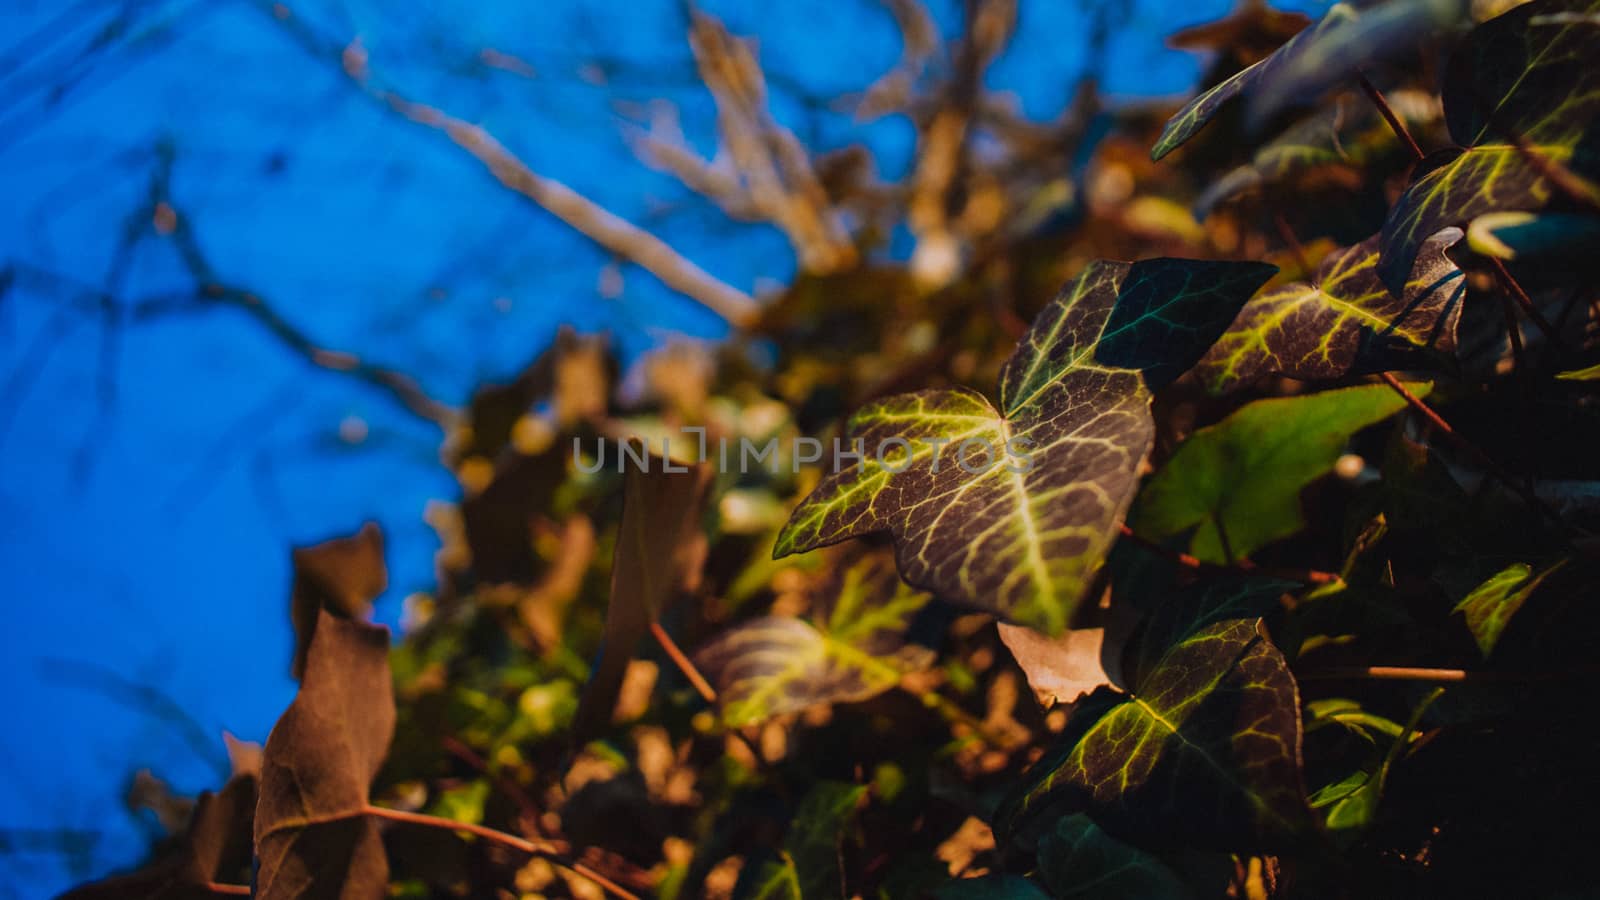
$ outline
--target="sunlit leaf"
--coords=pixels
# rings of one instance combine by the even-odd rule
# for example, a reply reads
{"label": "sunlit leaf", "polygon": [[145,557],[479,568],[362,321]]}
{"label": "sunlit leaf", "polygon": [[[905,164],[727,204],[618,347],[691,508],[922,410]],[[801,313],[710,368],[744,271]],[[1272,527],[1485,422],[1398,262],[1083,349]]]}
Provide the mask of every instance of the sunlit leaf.
{"label": "sunlit leaf", "polygon": [[1281,654],[1262,633],[1259,619],[1225,619],[1200,626],[1164,649],[1155,665],[1137,680],[1130,696],[1103,690],[1082,702],[1057,745],[1025,775],[1020,789],[1001,808],[996,831],[1007,836],[1045,813],[1087,812],[1112,832],[1127,838],[1240,851],[1282,844],[1305,830],[1309,821],[1300,768],[1301,733],[1296,685]]}
{"label": "sunlit leaf", "polygon": [[[1162,540],[1192,531],[1187,551],[1204,561],[1223,563],[1246,557],[1269,542],[1294,534],[1303,526],[1299,495],[1302,488],[1331,469],[1354,432],[1387,418],[1404,407],[1405,401],[1385,385],[1369,385],[1291,397],[1262,399],[1246,405],[1220,422],[1194,432],[1146,485],[1131,518],[1132,527],[1144,537]],[[1413,384],[1412,394],[1425,397],[1432,385]]]}
{"label": "sunlit leaf", "polygon": [[1080,813],[1064,817],[1039,841],[1038,870],[1051,895],[1062,900],[1089,898],[1094,900],[1174,900],[1192,896],[1177,876],[1161,861],[1140,849],[1111,837],[1088,816]]}
{"label": "sunlit leaf", "polygon": [[998,624],[999,634],[1022,670],[1041,705],[1048,707],[1058,703],[1071,703],[1100,687],[1113,684],[1102,657],[1106,628],[1075,628],[1055,637],[1046,636],[1032,630],[1003,623]]}
{"label": "sunlit leaf", "polygon": [[1600,380],[1600,363],[1586,368],[1559,373],[1556,377],[1563,380],[1582,381],[1589,381]]}
{"label": "sunlit leaf", "polygon": [[1041,313],[1001,371],[1000,410],[970,389],[936,390],[892,397],[867,405],[849,422],[849,438],[862,440],[867,451],[863,464],[830,472],[796,510],[777,541],[776,557],[875,532],[891,532],[901,573],[913,584],[1049,634],[1060,633],[1104,556],[1135,486],[1135,473],[1151,442],[1150,391],[1187,370],[1275,268],[1261,263],[1158,259],[1132,263],[1095,262]]}
{"label": "sunlit leaf", "polygon": [[1600,48],[1600,36],[1593,27],[1564,16],[1600,13],[1600,0],[1535,0],[1477,27],[1453,55],[1444,82],[1443,99],[1450,135],[1462,147],[1433,154],[1419,169],[1414,181],[1394,205],[1384,226],[1380,277],[1395,292],[1399,292],[1424,241],[1447,226],[1463,226],[1481,215],[1502,211],[1537,211],[1548,205],[1558,192],[1545,170],[1558,164],[1581,176],[1595,174],[1600,158],[1595,123],[1600,112],[1600,71],[1592,62]]}
{"label": "sunlit leaf", "polygon": [[388,629],[340,618],[323,611],[315,629],[299,693],[272,730],[264,750],[260,798],[254,822],[258,865],[255,896],[264,900],[279,898],[370,900],[386,894],[389,867],[376,822],[363,814],[372,781],[382,764],[394,732],[395,711],[388,659]]}
{"label": "sunlit leaf", "polygon": [[1563,560],[1536,572],[1531,566],[1521,563],[1514,564],[1499,572],[1472,590],[1454,609],[1464,615],[1467,626],[1485,659],[1491,655],[1510,621],[1544,580],[1564,565]]}
{"label": "sunlit leaf", "polygon": [[1220,393],[1249,383],[1272,371],[1302,380],[1326,380],[1400,367],[1423,348],[1449,353],[1456,349],[1456,333],[1466,281],[1445,251],[1461,237],[1459,229],[1448,229],[1427,241],[1402,294],[1394,296],[1377,277],[1378,236],[1338,252],[1326,259],[1311,282],[1294,283],[1263,292],[1245,305],[1238,317],[1195,368],[1196,375],[1214,392]]}
{"label": "sunlit leaf", "polygon": [[865,700],[895,686],[903,673],[929,664],[932,653],[925,648],[905,641],[905,633],[912,619],[932,598],[902,582],[887,557],[876,554],[863,557],[843,571],[834,597],[822,609],[823,628],[794,617],[770,616],[756,618],[731,628],[697,653],[696,662],[717,686],[723,719],[729,726],[738,727],[825,701],[850,702]]}

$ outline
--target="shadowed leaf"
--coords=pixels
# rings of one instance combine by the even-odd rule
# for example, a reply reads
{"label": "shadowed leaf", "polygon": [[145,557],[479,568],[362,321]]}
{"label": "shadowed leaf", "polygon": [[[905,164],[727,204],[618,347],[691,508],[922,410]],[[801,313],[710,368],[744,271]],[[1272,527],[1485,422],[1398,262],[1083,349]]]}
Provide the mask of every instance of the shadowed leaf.
{"label": "shadowed leaf", "polygon": [[923,391],[876,401],[853,416],[848,435],[866,446],[864,462],[829,473],[796,510],[776,542],[775,558],[874,532],[891,532],[901,574],[914,585],[1051,635],[1060,632],[1104,557],[1136,485],[1135,473],[1151,442],[1150,392],[1192,365],[1275,268],[1261,263],[1155,259],[1137,263],[1095,262],[1042,311],[1000,372],[1000,410],[969,389]]}
{"label": "shadowed leaf", "polygon": [[1580,262],[1591,263],[1596,250],[1600,250],[1600,217],[1574,214],[1537,214],[1513,211],[1486,214],[1473,219],[1467,229],[1468,244],[1474,252],[1504,260],[1577,258]]}
{"label": "shadowed leaf", "polygon": [[248,877],[252,855],[252,821],[257,801],[258,779],[248,773],[230,779],[219,793],[203,792],[197,800],[187,830],[176,851],[141,870],[84,886],[62,896],[61,900],[200,900],[217,896],[208,883],[243,884]]}
{"label": "shadowed leaf", "polygon": [[1264,374],[1275,372],[1302,380],[1327,380],[1397,368],[1413,360],[1420,348],[1453,353],[1466,279],[1445,253],[1461,236],[1459,229],[1448,229],[1428,240],[1401,295],[1392,295],[1377,276],[1378,237],[1336,252],[1322,264],[1312,282],[1297,282],[1267,291],[1247,302],[1239,316],[1196,367],[1195,373],[1216,394],[1249,384]]}
{"label": "shadowed leaf", "polygon": [[1281,654],[1261,633],[1258,619],[1226,619],[1201,626],[1164,650],[1156,665],[1136,682],[1131,696],[1103,690],[1082,702],[1056,747],[1032,768],[998,815],[997,833],[1009,835],[1044,813],[1087,812],[1113,833],[1132,839],[1241,851],[1281,845],[1305,830],[1309,820],[1301,777],[1299,704],[1295,683]]}
{"label": "shadowed leaf", "polygon": [[1561,165],[1580,175],[1593,175],[1600,166],[1600,137],[1595,124],[1600,113],[1600,68],[1592,64],[1600,44],[1595,27],[1563,17],[1600,12],[1600,0],[1535,0],[1479,26],[1453,55],[1444,81],[1443,100],[1450,135],[1463,149],[1442,150],[1423,162],[1412,183],[1394,205],[1383,228],[1379,275],[1398,294],[1424,241],[1445,227],[1462,226],[1484,214],[1502,211],[1534,211],[1544,208],[1558,193],[1540,166]]}
{"label": "shadowed leaf", "polygon": [[1022,876],[1010,874],[990,874],[981,877],[958,879],[940,887],[935,894],[936,900],[1048,900],[1049,895]]}
{"label": "shadowed leaf", "polygon": [[1172,900],[1191,896],[1177,876],[1156,857],[1110,836],[1086,815],[1080,813],[1065,817],[1039,841],[1038,870],[1053,897],[1068,900],[1072,898],[1092,898],[1096,900]]}
{"label": "shadowed leaf", "polygon": [[865,785],[823,781],[813,786],[799,806],[784,841],[781,857],[754,866],[741,877],[734,896],[751,900],[806,900],[841,896],[841,875],[839,864],[841,844],[868,789]]}
{"label": "shadowed leaf", "polygon": [[[1221,564],[1244,558],[1269,542],[1294,534],[1303,526],[1299,495],[1302,488],[1331,469],[1351,436],[1359,430],[1387,418],[1405,406],[1405,401],[1385,385],[1370,385],[1293,397],[1264,399],[1247,404],[1217,424],[1195,431],[1148,483],[1131,518],[1132,527],[1145,538],[1162,540],[1192,531],[1187,551],[1202,560]],[[1428,394],[1431,384],[1413,384],[1410,390],[1419,397]]]}
{"label": "shadowed leaf", "polygon": [[295,649],[291,673],[297,680],[303,677],[307,651],[322,609],[346,619],[362,619],[367,616],[373,600],[386,589],[388,581],[382,533],[375,523],[368,522],[354,535],[294,550],[291,556],[294,574],[291,598],[291,620],[295,633]]}
{"label": "shadowed leaf", "polygon": [[1556,376],[1558,379],[1576,381],[1589,381],[1600,380],[1600,364],[1581,369],[1568,371],[1560,373]]}
{"label": "shadowed leaf", "polygon": [[260,800],[254,817],[257,862],[256,898],[329,898],[361,900],[386,896],[388,866],[376,821],[364,815],[371,782],[381,766],[395,729],[395,711],[388,659],[388,629],[344,619],[322,611],[309,650],[300,692],[270,733],[263,754]]}
{"label": "shadowed leaf", "polygon": [[833,602],[825,605],[825,627],[819,628],[799,618],[776,616],[760,617],[731,628],[697,653],[696,662],[717,685],[723,720],[733,728],[822,702],[851,702],[865,700],[895,686],[903,673],[927,665],[933,653],[923,647],[905,642],[905,633],[911,621],[932,597],[903,583],[884,554],[866,556],[844,570]]}
{"label": "shadowed leaf", "polygon": [[709,465],[673,465],[678,471],[668,471],[669,460],[651,455],[644,466],[629,465],[624,476],[624,501],[614,554],[610,592],[601,651],[582,694],[572,727],[572,741],[579,746],[601,733],[611,721],[626,670],[641,637],[661,614],[691,566],[691,549],[711,472]]}

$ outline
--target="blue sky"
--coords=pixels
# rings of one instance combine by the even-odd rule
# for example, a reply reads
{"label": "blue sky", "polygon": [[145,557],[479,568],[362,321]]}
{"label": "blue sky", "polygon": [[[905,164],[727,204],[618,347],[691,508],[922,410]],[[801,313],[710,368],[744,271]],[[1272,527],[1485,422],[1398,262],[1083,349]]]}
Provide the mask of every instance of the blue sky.
{"label": "blue sky", "polygon": [[[716,338],[720,323],[636,269],[623,267],[623,294],[604,300],[596,288],[607,257],[563,225],[499,187],[454,146],[373,106],[323,61],[310,58],[251,0],[7,0],[0,8],[0,261],[62,278],[20,277],[0,296],[0,559],[10,612],[0,633],[0,679],[15,695],[0,742],[0,898],[47,896],[71,882],[138,861],[153,825],[126,812],[121,800],[129,775],[145,767],[188,792],[216,785],[222,730],[260,741],[289,698],[288,547],[352,530],[370,518],[385,527],[392,580],[378,617],[395,621],[403,595],[430,586],[434,537],[422,519],[428,502],[454,498],[455,483],[437,463],[438,432],[361,383],[310,367],[241,314],[223,309],[108,326],[128,302],[192,288],[171,244],[151,234],[119,251],[126,224],[144,205],[161,153],[171,152],[171,192],[223,281],[248,286],[319,343],[406,370],[437,398],[459,403],[476,384],[513,375],[563,323],[610,332],[627,357],[676,332]],[[373,69],[413,96],[484,125],[533,166],[659,234],[705,269],[748,292],[786,279],[794,269],[787,243],[772,229],[733,223],[635,160],[622,137],[620,109],[657,98],[678,104],[689,140],[711,154],[715,111],[694,82],[677,0],[402,5],[361,0],[291,4],[324,35],[361,38]],[[779,117],[819,151],[865,141],[887,180],[902,176],[911,158],[913,130],[897,117],[863,124],[837,113],[809,114],[807,99],[861,90],[893,65],[901,51],[891,15],[873,0],[832,3],[823,22],[810,2],[705,3],[736,32],[757,38]],[[991,89],[1012,92],[1030,117],[1055,117],[1084,66],[1084,7],[1060,0],[1022,0],[1019,34],[988,76]],[[1117,98],[1180,94],[1192,87],[1199,61],[1162,45],[1171,30],[1226,14],[1229,0],[1145,0],[1120,17],[1103,84]],[[136,689],[170,698],[190,722],[159,716],[127,696]],[[484,47],[526,60],[532,73],[482,66]],[[91,842],[67,855],[51,835],[65,828]],[[953,34],[958,2],[931,3],[943,27]]]}

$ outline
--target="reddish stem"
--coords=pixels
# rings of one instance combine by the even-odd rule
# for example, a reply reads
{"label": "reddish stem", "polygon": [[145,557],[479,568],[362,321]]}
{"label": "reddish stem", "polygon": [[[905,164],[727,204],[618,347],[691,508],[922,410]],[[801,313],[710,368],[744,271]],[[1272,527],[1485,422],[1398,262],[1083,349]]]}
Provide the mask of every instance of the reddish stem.
{"label": "reddish stem", "polygon": [[1189,554],[1174,550],[1138,535],[1127,524],[1119,524],[1119,531],[1121,535],[1142,547],[1189,569],[1220,574],[1250,574],[1284,578],[1309,584],[1328,584],[1340,581],[1338,574],[1314,570],[1291,570],[1261,567],[1244,558],[1231,565],[1222,565],[1203,561]]}
{"label": "reddish stem", "polygon": [[1407,148],[1415,161],[1420,162],[1424,157],[1424,153],[1405,125],[1398,117],[1381,92],[1363,75],[1358,76],[1360,86],[1396,135]]}
{"label": "reddish stem", "polygon": [[660,623],[653,620],[650,624],[651,633],[669,657],[707,703],[716,704],[717,695],[714,689],[699,671],[688,657],[676,644]]}

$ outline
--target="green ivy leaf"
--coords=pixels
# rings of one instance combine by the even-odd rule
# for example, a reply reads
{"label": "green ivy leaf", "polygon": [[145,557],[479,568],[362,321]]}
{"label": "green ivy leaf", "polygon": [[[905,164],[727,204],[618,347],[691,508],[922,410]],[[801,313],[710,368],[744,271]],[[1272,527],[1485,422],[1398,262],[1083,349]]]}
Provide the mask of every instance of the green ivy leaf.
{"label": "green ivy leaf", "polygon": [[1456,331],[1466,282],[1445,251],[1462,236],[1459,229],[1447,229],[1428,240],[1400,296],[1391,293],[1376,275],[1380,242],[1377,236],[1332,254],[1317,271],[1314,281],[1292,283],[1260,294],[1245,305],[1238,317],[1195,368],[1196,375],[1216,394],[1247,384],[1272,371],[1303,380],[1327,380],[1402,367],[1423,347],[1446,353],[1456,350]]}
{"label": "green ivy leaf", "polygon": [[1536,573],[1531,566],[1521,563],[1514,564],[1497,573],[1475,588],[1456,606],[1454,611],[1463,613],[1468,628],[1485,660],[1490,656],[1511,619],[1538,588],[1543,581],[1565,564],[1565,560],[1560,560]]}
{"label": "green ivy leaf", "polygon": [[755,866],[742,875],[734,895],[749,900],[797,900],[841,896],[839,860],[840,844],[868,790],[868,786],[839,782],[822,781],[809,791],[797,810],[780,855]]}
{"label": "green ivy leaf", "polygon": [[1258,619],[1225,619],[1200,626],[1164,650],[1156,664],[1136,681],[1131,696],[1102,691],[1082,702],[1056,747],[1025,776],[1021,789],[1001,806],[996,832],[1008,836],[1046,812],[1087,812],[1113,832],[1138,841],[1167,842],[1240,851],[1277,846],[1303,832],[1310,823],[1300,769],[1301,737],[1297,689],[1283,656],[1264,636]]}
{"label": "green ivy leaf", "polygon": [[[1352,434],[1398,412],[1406,402],[1384,385],[1369,385],[1300,396],[1258,400],[1244,406],[1220,422],[1194,432],[1146,485],[1131,519],[1133,529],[1145,537],[1161,541],[1192,530],[1188,551],[1201,560],[1222,564],[1248,556],[1263,545],[1295,533],[1304,525],[1298,496],[1302,488],[1331,469]],[[1411,384],[1412,394],[1425,397],[1432,385]]]}
{"label": "green ivy leaf", "polygon": [[1194,98],[1169,119],[1151,152],[1151,159],[1159,160],[1195,135],[1229,102],[1251,91],[1286,67],[1287,62],[1318,40],[1320,35],[1336,31],[1346,22],[1354,20],[1360,13],[1349,3],[1338,3],[1331,7],[1323,17],[1291,38],[1273,53],[1200,94]]}
{"label": "green ivy leaf", "polygon": [[[829,473],[796,510],[775,544],[775,558],[874,532],[891,532],[901,574],[912,584],[1048,634],[1060,633],[1109,547],[1136,485],[1136,471],[1152,440],[1149,393],[1191,366],[1276,268],[1262,263],[1154,259],[1134,263],[1096,262],[1044,309],[1001,370],[1000,410],[971,389],[933,390],[881,399],[859,411],[848,425],[849,439],[865,443],[864,463]],[[987,446],[991,455],[980,464],[977,444]]]}
{"label": "green ivy leaf", "polygon": [[1053,896],[1062,900],[1089,898],[1096,900],[1172,900],[1192,896],[1177,876],[1157,858],[1109,835],[1084,814],[1075,814],[1061,819],[1054,830],[1041,839],[1038,854],[1038,871]]}
{"label": "green ivy leaf", "polygon": [[731,628],[697,653],[696,662],[717,685],[723,720],[729,727],[739,727],[822,702],[853,702],[867,699],[895,686],[904,672],[929,665],[933,655],[926,648],[905,642],[905,633],[913,617],[932,599],[929,594],[915,590],[901,581],[886,555],[867,555],[845,569],[833,601],[820,610],[826,626],[820,629],[799,618],[771,616],[757,618]]}
{"label": "green ivy leaf", "polygon": [[1441,93],[1450,135],[1463,149],[1451,149],[1429,156],[1392,209],[1383,227],[1379,275],[1398,294],[1424,241],[1445,227],[1466,225],[1472,219],[1495,211],[1539,211],[1555,196],[1555,187],[1531,155],[1550,165],[1562,165],[1581,176],[1594,174],[1600,163],[1594,124],[1600,114],[1600,68],[1592,64],[1600,48],[1600,34],[1581,18],[1600,13],[1600,0],[1539,0],[1518,7],[1476,28],[1452,57]]}

